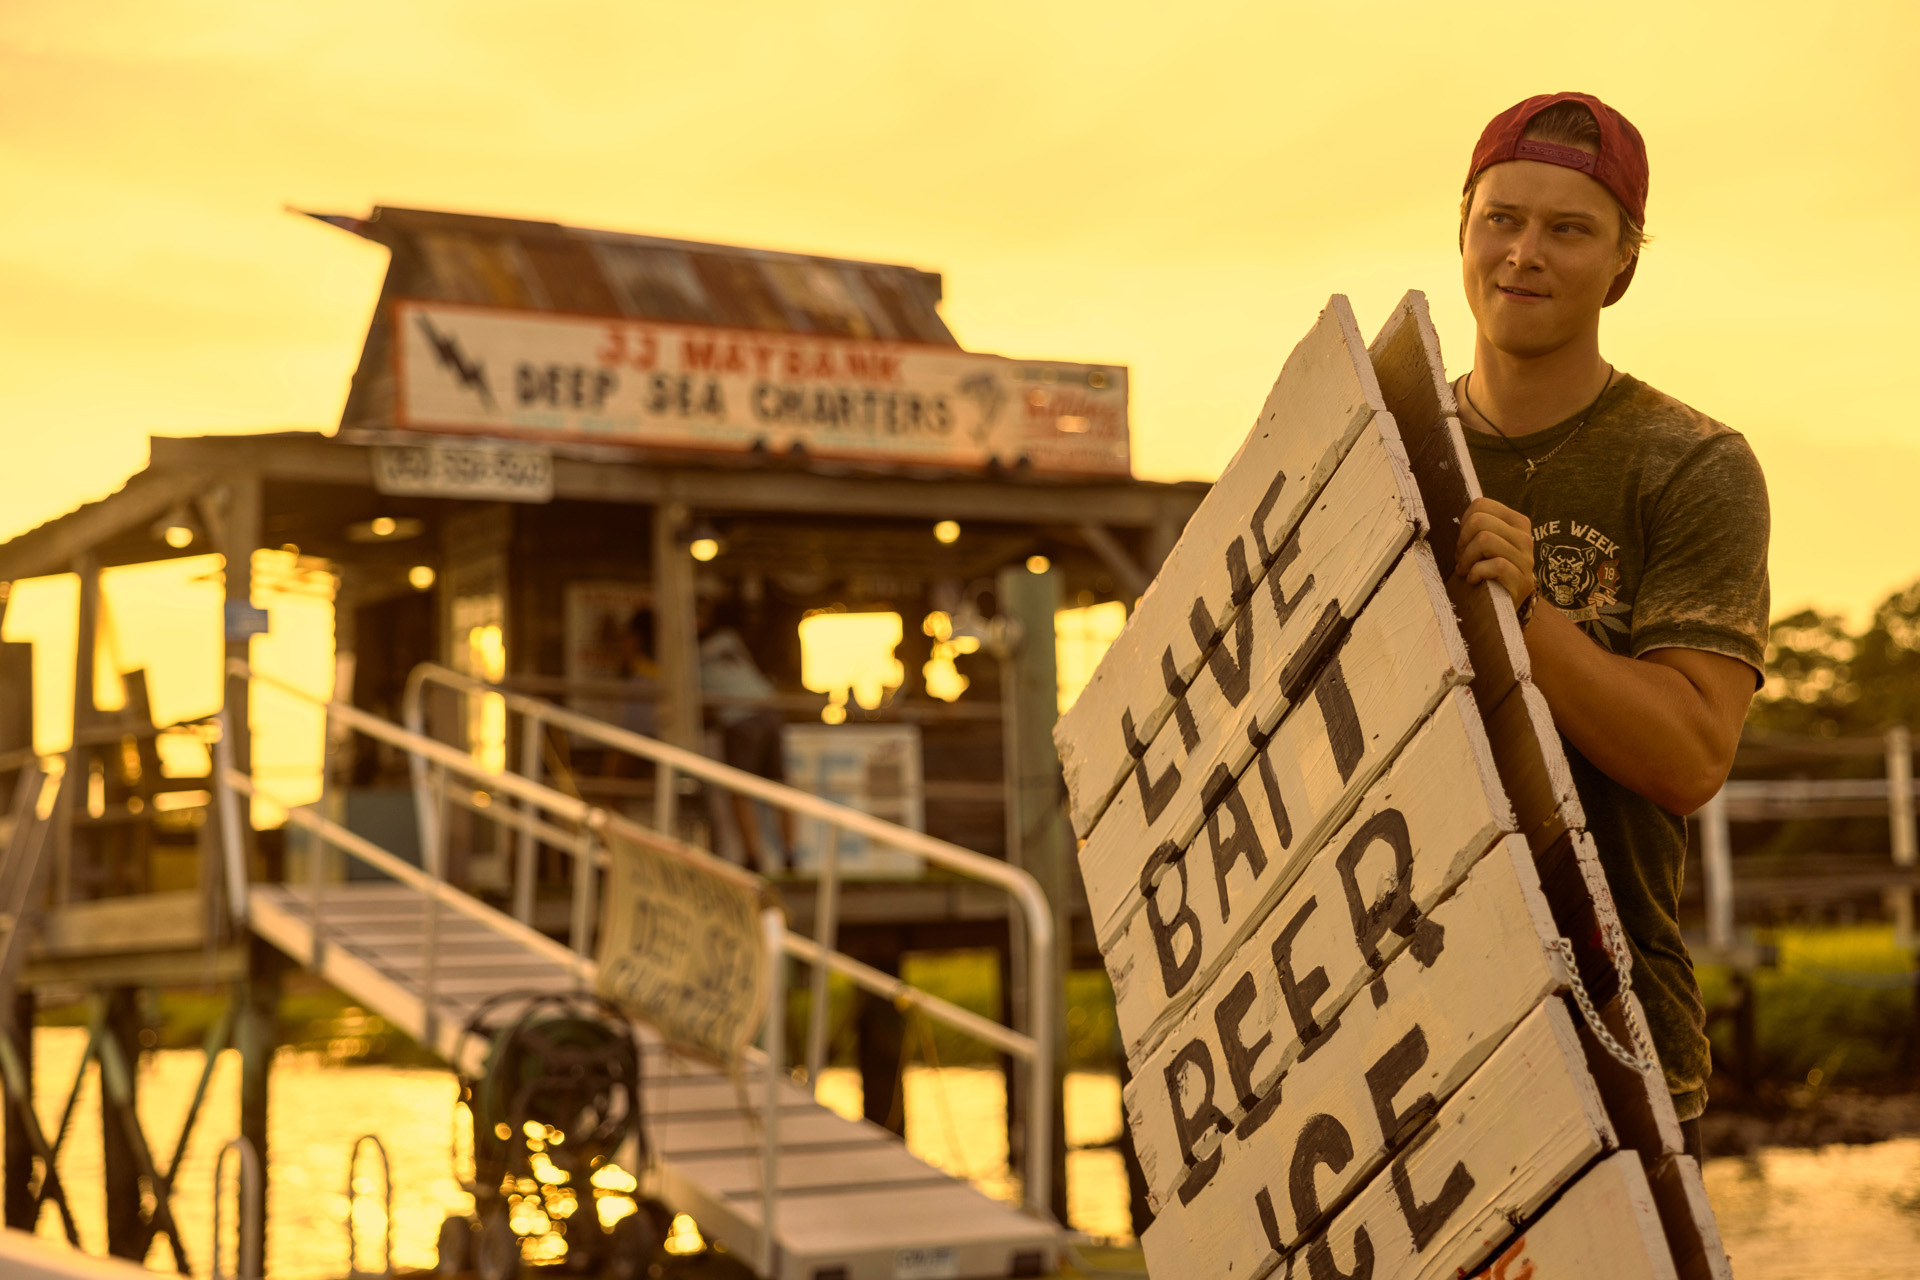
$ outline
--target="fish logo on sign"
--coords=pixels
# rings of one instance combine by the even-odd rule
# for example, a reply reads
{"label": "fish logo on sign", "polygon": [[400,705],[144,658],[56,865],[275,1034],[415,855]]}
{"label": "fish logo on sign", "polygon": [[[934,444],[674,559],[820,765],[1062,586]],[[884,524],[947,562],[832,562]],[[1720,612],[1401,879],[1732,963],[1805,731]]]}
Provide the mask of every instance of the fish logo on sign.
{"label": "fish logo on sign", "polygon": [[1007,396],[997,380],[992,374],[982,372],[969,376],[960,383],[960,391],[974,400],[980,411],[980,419],[970,432],[977,444],[984,445],[991,438],[992,429]]}
{"label": "fish logo on sign", "polygon": [[485,365],[483,360],[471,360],[465,355],[454,335],[438,332],[425,315],[418,315],[416,320],[438,363],[455,377],[459,384],[476,392],[488,410],[494,409],[495,403],[485,378]]}

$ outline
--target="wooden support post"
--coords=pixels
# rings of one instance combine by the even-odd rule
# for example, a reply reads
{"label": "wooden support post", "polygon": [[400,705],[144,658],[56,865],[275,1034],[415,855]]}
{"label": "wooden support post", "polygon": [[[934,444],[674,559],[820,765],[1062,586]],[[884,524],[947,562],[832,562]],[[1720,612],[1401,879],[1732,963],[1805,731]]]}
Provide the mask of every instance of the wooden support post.
{"label": "wooden support post", "polygon": [[1751,1099],[1756,1093],[1758,1080],[1756,992],[1752,968],[1741,967],[1733,973],[1736,1002],[1734,1008],[1735,1070],[1736,1080],[1743,1095]]}
{"label": "wooden support post", "polygon": [[[1911,869],[1919,858],[1916,848],[1916,823],[1913,789],[1913,769],[1911,735],[1906,725],[1897,725],[1887,731],[1885,742],[1892,860],[1897,867]],[[1897,945],[1910,952],[1914,946],[1914,895],[1911,889],[1903,886],[1892,893]]]}
{"label": "wooden support post", "polygon": [[[98,865],[98,838],[86,839],[84,853],[76,844],[75,813],[90,802],[91,749],[77,745],[83,732],[93,726],[98,714],[94,697],[94,670],[100,603],[99,558],[89,551],[75,559],[73,569],[79,579],[72,727],[75,745],[69,749],[66,767],[71,781],[56,819],[57,848],[54,897],[56,905],[74,900],[77,886],[83,896],[92,897],[91,884],[105,870]],[[84,869],[76,867],[76,860],[84,856],[88,864]]]}
{"label": "wooden support post", "polygon": [[[227,499],[222,517],[220,550],[224,558],[225,607],[230,629],[234,610],[251,607],[251,554],[259,546],[262,511],[261,483],[257,472],[231,476],[226,485]],[[225,681],[226,727],[232,735],[231,753],[232,767],[243,775],[251,776],[250,694],[247,682],[230,676]],[[250,660],[250,638],[233,639],[229,629],[223,659]],[[243,817],[240,831],[251,862],[253,840],[251,822]]]}
{"label": "wooden support post", "polygon": [[97,712],[94,694],[94,675],[100,608],[100,571],[98,556],[88,551],[75,559],[73,570],[79,578],[79,591],[74,698],[74,730],[77,735],[90,725]]}
{"label": "wooden support post", "polygon": [[137,1115],[137,1093],[140,1021],[136,987],[113,987],[102,994],[106,1005],[104,1036],[115,1044],[128,1068],[125,1107],[118,1105],[103,1081],[100,1095],[107,1248],[109,1255],[143,1261],[150,1238],[142,1219],[141,1171],[132,1136],[125,1130],[124,1115]]}
{"label": "wooden support post", "polygon": [[[861,991],[856,1031],[856,1054],[862,1085],[864,1118],[897,1134],[905,1135],[903,1061],[903,1015],[891,1003],[869,992]],[[896,944],[882,954],[862,953],[863,961],[892,976],[899,976],[901,956]]]}
{"label": "wooden support post", "polygon": [[1066,818],[1064,785],[1052,734],[1059,714],[1054,617],[1060,606],[1060,585],[1054,572],[1032,573],[1024,567],[1009,567],[998,574],[997,595],[1002,614],[1017,625],[1005,675],[1009,859],[1035,877],[1053,911],[1055,971],[1050,977],[1057,1014],[1052,1029],[1032,1027],[1034,1035],[1050,1031],[1054,1038],[1052,1094],[1052,1210],[1058,1221],[1067,1222],[1066,1170],[1063,1099],[1066,1067],[1065,988],[1075,852]]}
{"label": "wooden support post", "polygon": [[[248,975],[241,987],[234,1036],[241,1055],[240,1133],[252,1146],[262,1170],[268,1168],[269,1072],[278,1041],[277,1010],[286,962],[275,948],[255,935],[248,938]],[[243,1181],[242,1196],[252,1189],[259,1202],[240,1206],[238,1220],[242,1224],[237,1275],[244,1277],[263,1276],[268,1231],[263,1178],[258,1186],[249,1189]]]}
{"label": "wooden support post", "polygon": [[698,646],[693,559],[679,537],[691,517],[684,503],[667,500],[654,509],[652,543],[657,655],[662,686],[662,738],[671,743],[697,752],[702,746]]}
{"label": "wooden support post", "polygon": [[1734,910],[1729,825],[1724,792],[1717,792],[1699,813],[1704,889],[1706,904],[1708,945],[1711,950],[1724,952],[1732,946]]}
{"label": "wooden support post", "polygon": [[[26,1126],[10,1109],[5,1117],[4,1164],[4,1226],[32,1232],[34,1225],[35,1199],[31,1188],[33,1153]],[[14,993],[11,1024],[5,1030],[23,1070],[28,1096],[26,1100],[9,1100],[13,1105],[30,1104],[34,1067],[32,1035],[37,1013],[35,992],[30,987],[21,987]]]}

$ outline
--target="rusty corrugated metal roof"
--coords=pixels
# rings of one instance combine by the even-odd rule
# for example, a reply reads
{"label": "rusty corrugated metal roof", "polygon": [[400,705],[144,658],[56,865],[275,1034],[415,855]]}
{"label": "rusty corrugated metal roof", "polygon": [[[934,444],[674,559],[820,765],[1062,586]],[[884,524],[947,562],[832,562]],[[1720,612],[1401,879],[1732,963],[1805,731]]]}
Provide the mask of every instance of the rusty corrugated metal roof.
{"label": "rusty corrugated metal roof", "polygon": [[326,220],[389,247],[395,255],[387,293],[441,300],[796,332],[958,345],[936,310],[942,294],[940,275],[910,267],[569,227],[550,222],[382,207],[364,219],[331,217]]}
{"label": "rusty corrugated metal roof", "polygon": [[941,276],[918,268],[570,227],[551,222],[377,206],[367,218],[316,213],[308,215],[388,247],[393,255],[341,419],[341,427],[390,427],[393,389],[389,353],[388,302],[400,297],[776,331],[823,334],[959,347],[936,309],[941,298]]}

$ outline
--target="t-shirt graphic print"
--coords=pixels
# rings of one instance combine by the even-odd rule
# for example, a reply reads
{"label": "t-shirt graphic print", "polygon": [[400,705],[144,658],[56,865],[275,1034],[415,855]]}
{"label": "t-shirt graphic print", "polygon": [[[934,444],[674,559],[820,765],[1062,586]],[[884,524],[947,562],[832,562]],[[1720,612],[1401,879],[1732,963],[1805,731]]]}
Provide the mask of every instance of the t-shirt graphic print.
{"label": "t-shirt graphic print", "polygon": [[1546,599],[1611,652],[1625,652],[1630,635],[1631,603],[1622,603],[1619,543],[1591,524],[1553,519],[1534,526],[1536,582]]}

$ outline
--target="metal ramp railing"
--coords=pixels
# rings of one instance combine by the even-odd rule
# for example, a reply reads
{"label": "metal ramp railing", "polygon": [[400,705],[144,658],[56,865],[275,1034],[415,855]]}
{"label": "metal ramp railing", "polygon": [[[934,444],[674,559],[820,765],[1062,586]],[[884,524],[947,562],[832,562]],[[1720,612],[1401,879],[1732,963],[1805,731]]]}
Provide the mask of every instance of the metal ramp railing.
{"label": "metal ramp railing", "polygon": [[[891,1133],[829,1112],[789,1077],[784,1041],[788,958],[814,965],[807,1054],[810,1085],[817,1087],[825,1054],[825,973],[839,972],[869,992],[924,1013],[1011,1054],[1030,1077],[1030,1126],[1047,1133],[1052,1019],[1052,915],[1035,881],[1017,868],[570,711],[432,666],[415,672],[409,691],[410,718],[418,725],[419,689],[431,680],[465,693],[496,697],[532,721],[588,736],[653,763],[664,782],[652,829],[342,702],[318,699],[233,661],[231,676],[266,683],[323,707],[330,740],[337,725],[405,752],[415,779],[423,864],[416,866],[308,806],[285,806],[290,824],[388,878],[384,883],[329,881],[325,857],[309,857],[305,883],[235,884],[231,899],[253,930],[470,1074],[479,1071],[486,1044],[462,1033],[468,1019],[488,997],[507,989],[532,993],[593,989],[599,977],[592,941],[603,873],[621,842],[718,881],[760,880],[672,837],[675,776],[693,777],[919,855],[935,865],[1006,889],[1025,924],[1032,1034],[1006,1028],[848,957],[833,948],[836,839],[828,841],[819,938],[790,934],[777,906],[760,911],[758,944],[767,995],[759,1050],[746,1049],[738,1065],[761,1078],[749,1103],[737,1075],[688,1058],[659,1034],[645,1034],[647,1111],[660,1196],[769,1277],[791,1280],[892,1277],[900,1260],[933,1258],[941,1274],[992,1276],[1051,1271],[1063,1244],[1062,1230],[1048,1218],[1048,1143],[1028,1140],[1023,1212],[1001,1204],[909,1155]],[[530,882],[516,883],[510,916],[447,880],[447,817],[454,804],[518,833],[524,851],[545,843],[567,854],[573,881],[567,943],[532,927]],[[237,796],[273,796],[232,767],[223,747],[216,771],[228,875],[244,879]],[[534,858],[523,851],[518,867],[530,880]]]}

